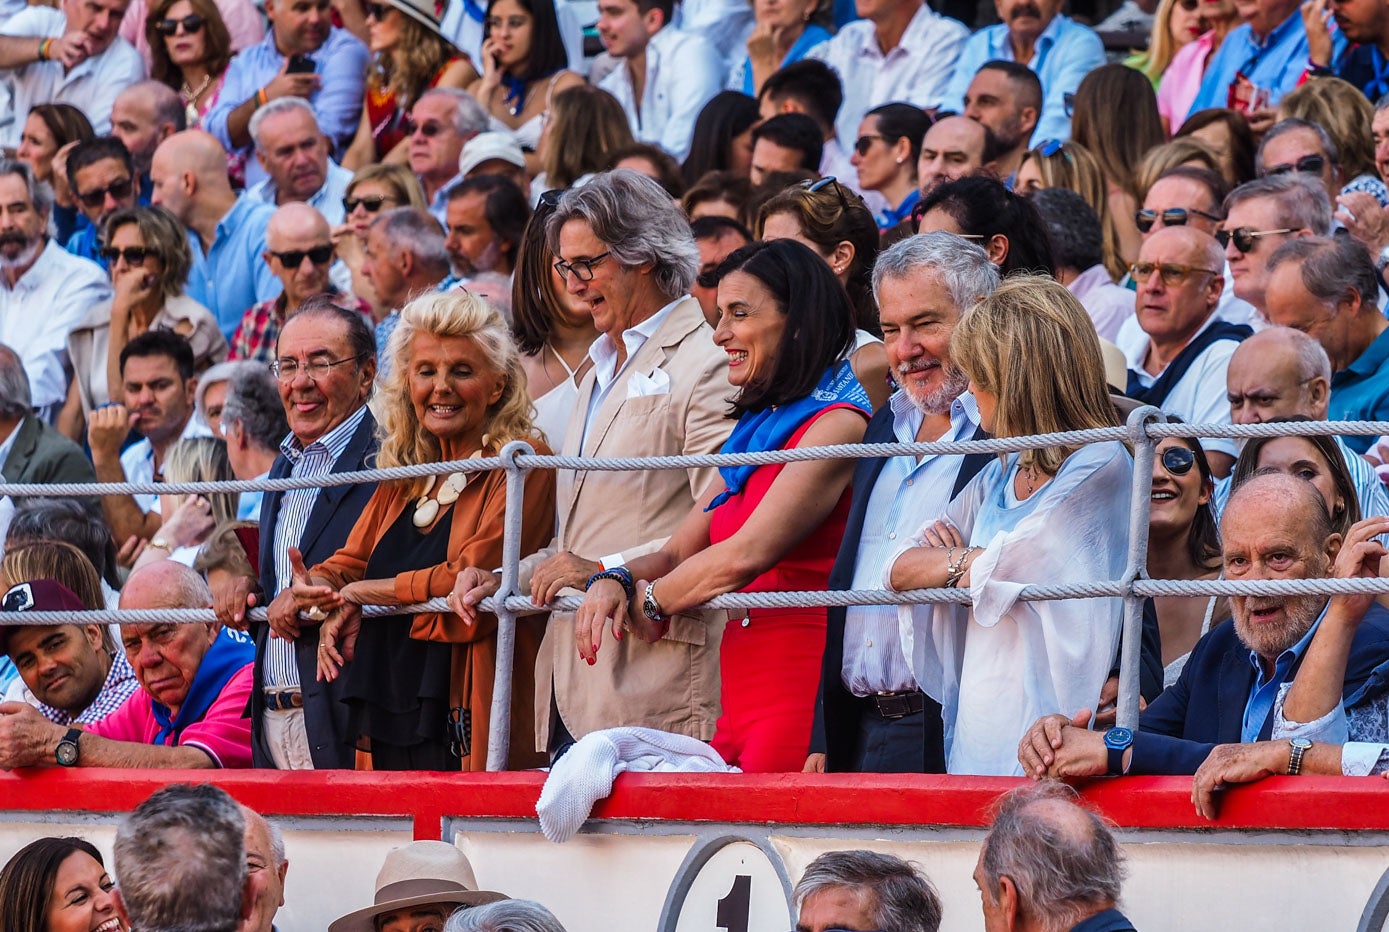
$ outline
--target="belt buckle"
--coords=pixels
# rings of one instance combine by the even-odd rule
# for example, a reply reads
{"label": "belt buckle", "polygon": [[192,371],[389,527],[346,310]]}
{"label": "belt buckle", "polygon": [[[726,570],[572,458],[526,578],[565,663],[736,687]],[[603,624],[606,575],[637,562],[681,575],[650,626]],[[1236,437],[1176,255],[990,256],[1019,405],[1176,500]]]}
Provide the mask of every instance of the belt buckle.
{"label": "belt buckle", "polygon": [[273,711],[286,711],[296,708],[303,708],[302,692],[293,690],[272,690],[263,693],[267,709]]}
{"label": "belt buckle", "polygon": [[893,720],[902,718],[919,711],[916,706],[917,693],[895,693],[887,695],[877,695],[873,697],[879,713],[884,718]]}

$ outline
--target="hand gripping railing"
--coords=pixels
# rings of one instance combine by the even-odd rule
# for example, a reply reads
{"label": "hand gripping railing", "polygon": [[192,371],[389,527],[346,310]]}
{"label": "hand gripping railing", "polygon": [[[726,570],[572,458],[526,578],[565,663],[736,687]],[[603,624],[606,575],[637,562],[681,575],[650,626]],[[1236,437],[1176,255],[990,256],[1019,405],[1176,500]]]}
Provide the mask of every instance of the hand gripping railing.
{"label": "hand gripping railing", "polygon": [[[0,483],[0,496],[92,496],[104,494],[208,494],[334,486],[504,468],[507,484],[501,587],[481,607],[498,615],[497,658],[487,764],[489,770],[504,770],[510,743],[510,718],[516,618],[522,615],[576,610],[582,599],[569,595],[539,607],[518,590],[524,477],[534,469],[612,470],[683,469],[748,464],[764,465],[822,459],[1010,452],[1052,445],[1078,446],[1102,441],[1128,441],[1134,454],[1127,563],[1122,579],[1089,583],[1025,586],[1018,597],[1024,601],[1121,597],[1125,602],[1117,720],[1120,726],[1137,728],[1143,599],[1160,596],[1265,595],[1324,595],[1389,592],[1389,579],[1272,580],[1255,582],[1152,580],[1146,574],[1150,491],[1156,444],[1165,437],[1246,437],[1389,434],[1389,422],[1343,421],[1241,425],[1168,423],[1158,409],[1147,405],[1132,412],[1126,426],[978,441],[838,445],[744,454],[712,454],[610,459],[537,455],[526,442],[508,443],[498,457],[339,473],[311,479],[296,478],[187,483],[101,483],[32,485]],[[891,592],[876,590],[735,593],[711,599],[702,607],[719,610],[864,605],[969,603],[969,591],[951,588]],[[205,623],[216,619],[212,610],[157,610],[0,613],[0,625],[115,623]],[[409,606],[363,606],[364,616],[451,611],[442,597]],[[265,609],[253,609],[250,620],[265,621]]]}

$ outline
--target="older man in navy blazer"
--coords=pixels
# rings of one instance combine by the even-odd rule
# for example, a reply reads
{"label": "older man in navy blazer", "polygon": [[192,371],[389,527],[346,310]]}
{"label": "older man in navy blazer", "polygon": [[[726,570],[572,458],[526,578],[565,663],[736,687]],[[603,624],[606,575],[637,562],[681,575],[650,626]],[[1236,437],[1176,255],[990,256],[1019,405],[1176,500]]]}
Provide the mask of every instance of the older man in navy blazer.
{"label": "older man in navy blazer", "polygon": [[[1269,740],[1272,731],[1275,700],[1281,685],[1292,682],[1329,604],[1325,596],[1232,596],[1232,618],[1215,627],[1197,643],[1179,679],[1141,714],[1139,730],[1091,731],[1082,726],[1090,710],[1081,710],[1071,721],[1059,714],[1039,719],[1020,744],[1019,759],[1027,775],[1066,777],[1127,773],[1194,774],[1216,745]],[[1280,474],[1256,476],[1234,490],[1221,521],[1226,578],[1235,580],[1328,578],[1341,544],[1319,492],[1304,479]],[[1355,695],[1374,670],[1389,660],[1389,612],[1372,602],[1356,632],[1345,674],[1343,696]]]}
{"label": "older man in navy blazer", "polygon": [[[865,443],[969,440],[983,436],[977,409],[965,391],[967,379],[949,363],[949,338],[963,311],[998,286],[999,274],[981,248],[951,234],[926,233],[903,240],[881,254],[875,267],[873,285],[880,312],[888,360],[899,388],[869,422]],[[895,606],[829,608],[826,648],[807,771],[876,772],[944,772],[941,706],[921,692],[903,652]],[[879,588],[883,560],[905,539],[938,514],[989,458],[988,453],[963,457],[939,456],[860,459],[855,472],[850,517],[829,584],[834,590]]]}
{"label": "older man in navy blazer", "polygon": [[[317,681],[318,625],[297,616],[289,599],[273,600],[291,586],[294,574],[331,556],[345,541],[375,488],[374,483],[264,493],[261,511],[259,550],[260,593],[251,597],[251,604],[269,604],[270,623],[253,625],[256,640],[255,685],[252,696],[254,766],[283,769],[352,769],[355,761],[354,748],[347,736],[347,708],[340,700],[342,677],[330,684]],[[358,312],[344,310],[327,301],[308,300],[285,324],[279,336],[274,366],[290,429],[269,478],[316,477],[365,469],[376,450],[376,424],[366,404],[376,375],[376,344],[371,330]],[[241,611],[228,620],[238,624]]]}

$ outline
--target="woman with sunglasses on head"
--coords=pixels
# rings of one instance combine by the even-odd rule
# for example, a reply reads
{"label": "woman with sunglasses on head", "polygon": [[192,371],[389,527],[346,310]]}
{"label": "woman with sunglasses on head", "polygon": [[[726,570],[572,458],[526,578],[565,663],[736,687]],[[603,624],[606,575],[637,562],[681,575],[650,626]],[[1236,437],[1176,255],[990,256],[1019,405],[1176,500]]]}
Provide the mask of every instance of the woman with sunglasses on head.
{"label": "woman with sunglasses on head", "polygon": [[1169,131],[1183,124],[1189,116],[1209,63],[1222,44],[1226,35],[1242,21],[1234,0],[1201,0],[1199,13],[1203,31],[1198,37],[1177,49],[1161,75],[1161,79],[1157,86],[1157,104],[1163,127]]}
{"label": "woman with sunglasses on head", "polygon": [[1103,232],[1103,262],[1112,279],[1118,280],[1126,270],[1118,249],[1118,229],[1110,213],[1105,181],[1098,164],[1087,149],[1071,141],[1047,140],[1025,153],[1015,176],[1013,191],[1026,196],[1044,188],[1065,188],[1081,195],[1100,219]]}
{"label": "woman with sunglasses on head", "polygon": [[0,901],[5,907],[0,913],[0,932],[87,932],[92,929],[107,932],[126,932],[127,928],[116,908],[113,882],[107,872],[99,850],[84,839],[73,837],[45,837],[32,842],[19,850],[0,870]]}
{"label": "woman with sunglasses on head", "polygon": [[187,127],[201,127],[202,120],[216,100],[232,55],[232,41],[220,11],[212,0],[155,0],[145,21],[145,35],[150,51],[151,77],[178,91],[187,111]]}
{"label": "woman with sunglasses on head", "polygon": [[861,123],[850,161],[858,172],[859,190],[879,192],[886,200],[889,206],[875,218],[881,232],[892,230],[908,217],[921,196],[917,181],[917,165],[923,139],[932,121],[919,107],[903,103],[889,103],[869,111]]}
{"label": "woman with sunglasses on head", "polygon": [[[1156,447],[1151,491],[1147,571],[1150,578],[1166,580],[1208,580],[1220,577],[1222,566],[1219,528],[1212,504],[1214,481],[1209,462],[1199,441],[1193,438],[1164,438]],[[1223,597],[1162,596],[1153,599],[1161,636],[1164,689],[1176,682],[1195,643],[1209,630],[1213,619],[1224,619],[1228,614]]]}
{"label": "woman with sunglasses on head", "polygon": [[440,17],[444,4],[426,0],[366,0],[365,5],[372,61],[369,65],[361,120],[357,131],[342,160],[344,167],[355,170],[379,162],[406,163],[408,144],[408,115],[414,104],[426,91],[439,87],[463,89],[478,76],[474,65],[440,32]]}
{"label": "woman with sunglasses on head", "polygon": [[196,373],[226,359],[229,347],[210,311],[183,292],[192,258],[184,227],[161,207],[137,207],[115,211],[104,224],[102,256],[107,262],[114,293],[110,301],[94,306],[83,321],[69,334],[67,344],[74,375],[59,422],[70,437],[85,437],[83,426],[91,411],[108,403],[123,401],[119,356],[129,340],[151,329],[170,329],[188,338],[193,348]]}
{"label": "woman with sunglasses on head", "polygon": [[[368,229],[375,218],[384,210],[405,206],[427,209],[428,205],[422,188],[416,176],[404,164],[375,164],[359,169],[349,183],[343,201],[345,222],[333,230],[332,239],[338,260],[331,270],[333,283],[340,291],[356,295],[376,309],[378,302],[373,284],[361,273]],[[345,269],[349,274],[344,277],[338,269]]]}
{"label": "woman with sunglasses on head", "polygon": [[925,196],[913,211],[913,221],[917,232],[947,232],[969,239],[984,248],[990,259],[1005,276],[1019,271],[1055,275],[1055,266],[1046,228],[1036,210],[1026,198],[1009,190],[994,178],[971,176],[942,184]]}
{"label": "woman with sunglasses on head", "polygon": [[871,288],[872,270],[882,243],[875,219],[860,198],[832,176],[786,188],[763,203],[757,215],[756,234],[762,240],[793,239],[810,248],[826,262],[848,294],[856,334],[848,358],[858,379],[877,410],[891,394],[886,353],[879,334],[878,315]]}
{"label": "woman with sunglasses on head", "polygon": [[567,69],[568,60],[556,15],[555,0],[489,0],[483,25],[482,74],[467,90],[485,107],[495,123],[500,123],[509,129],[526,154],[528,175],[535,175],[542,168],[538,152],[544,117],[558,92],[585,83],[582,76]]}
{"label": "woman with sunglasses on head", "polygon": [[1116,226],[1120,255],[1127,261],[1135,260],[1142,240],[1129,222],[1142,197],[1135,184],[1135,172],[1143,156],[1149,149],[1166,141],[1167,135],[1161,122],[1152,85],[1139,73],[1118,63],[1102,66],[1087,74],[1078,86],[1073,99],[1072,140],[1087,149],[1099,164],[1107,185],[1107,197]]}
{"label": "woman with sunglasses on head", "polygon": [[[884,564],[883,583],[890,590],[949,587],[968,589],[971,603],[902,606],[899,613],[904,643],[921,688],[942,704],[948,773],[1021,775],[1015,743],[1041,715],[1096,708],[1120,643],[1123,610],[1121,600],[1018,601],[1022,585],[1107,582],[1121,577],[1126,557],[1133,460],[1125,444],[1115,441],[1072,447],[1054,446],[1001,455],[982,469],[939,516],[928,517],[919,534]],[[984,430],[999,438],[1116,426],[1119,422],[1109,395],[1099,341],[1087,312],[1062,285],[1042,276],[1021,275],[1005,279],[997,290],[964,313],[950,339],[950,359],[966,373]]]}

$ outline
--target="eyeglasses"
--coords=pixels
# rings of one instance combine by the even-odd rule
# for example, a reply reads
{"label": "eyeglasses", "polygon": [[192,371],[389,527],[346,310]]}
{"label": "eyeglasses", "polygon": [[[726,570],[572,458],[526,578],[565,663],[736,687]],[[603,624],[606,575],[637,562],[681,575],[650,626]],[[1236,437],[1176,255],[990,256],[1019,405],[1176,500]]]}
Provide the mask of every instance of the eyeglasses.
{"label": "eyeglasses", "polygon": [[382,206],[388,202],[393,203],[398,203],[396,198],[385,195],[372,195],[358,198],[344,197],[342,203],[345,213],[352,214],[360,205],[369,213],[375,213],[380,210]]}
{"label": "eyeglasses", "polygon": [[370,2],[365,3],[365,15],[369,18],[375,19],[378,23],[383,21],[393,8],[389,5]]}
{"label": "eyeglasses", "polygon": [[1175,287],[1181,284],[1194,274],[1200,273],[1210,275],[1219,274],[1216,270],[1205,269],[1187,265],[1163,263],[1141,262],[1130,264],[1129,271],[1134,281],[1140,284],[1148,282],[1155,272],[1160,273],[1163,284],[1168,287]]}
{"label": "eyeglasses", "polygon": [[268,254],[278,259],[283,266],[289,269],[297,269],[307,256],[314,265],[323,265],[331,261],[334,247],[330,244],[312,247],[306,250],[275,251],[267,250]]}
{"label": "eyeglasses", "polygon": [[1291,233],[1296,231],[1290,228],[1272,230],[1256,231],[1246,227],[1238,227],[1229,231],[1229,240],[1239,252],[1248,254],[1256,248],[1258,239],[1265,236]]}
{"label": "eyeglasses", "polygon": [[85,207],[94,210],[102,207],[108,194],[117,201],[123,201],[131,196],[133,189],[133,180],[129,177],[113,182],[105,187],[75,194],[78,199]]}
{"label": "eyeglasses", "polygon": [[599,255],[586,259],[577,259],[570,262],[559,260],[554,263],[554,267],[561,277],[566,280],[571,272],[578,281],[587,282],[593,280],[593,267],[606,259],[610,256],[610,252],[606,251]]}
{"label": "eyeglasses", "polygon": [[99,254],[109,264],[113,264],[122,257],[129,266],[141,265],[148,257],[157,257],[155,250],[145,247],[132,247],[118,248],[109,246],[101,249]]}
{"label": "eyeglasses", "polygon": [[402,124],[402,129],[406,136],[412,136],[418,133],[427,138],[434,138],[452,127],[430,119],[417,125],[412,119],[406,119]]}
{"label": "eyeglasses", "polygon": [[1187,474],[1192,468],[1196,461],[1196,454],[1186,446],[1179,445],[1170,447],[1163,451],[1160,458],[1164,469],[1173,476],[1181,476]]}
{"label": "eyeglasses", "polygon": [[157,33],[165,37],[171,37],[178,33],[181,26],[183,34],[190,35],[196,35],[202,30],[206,22],[205,18],[196,14],[191,14],[180,19],[162,19],[155,22],[154,27]]}
{"label": "eyeglasses", "polygon": [[1188,223],[1192,214],[1219,223],[1223,218],[1201,210],[1192,208],[1171,208],[1159,212],[1147,209],[1140,209],[1135,214],[1135,223],[1140,233],[1146,233],[1152,230],[1156,220],[1160,217],[1164,226],[1182,226]]}
{"label": "eyeglasses", "polygon": [[1264,176],[1276,176],[1294,172],[1313,175],[1321,175],[1327,162],[1325,157],[1318,155],[1310,155],[1298,159],[1293,163],[1288,163],[1267,167],[1264,172]]}
{"label": "eyeglasses", "polygon": [[273,375],[281,382],[292,382],[302,372],[311,381],[316,382],[324,377],[335,367],[360,360],[364,354],[358,354],[339,360],[331,361],[317,360],[301,363],[293,359],[282,359],[271,363],[269,367]]}
{"label": "eyeglasses", "polygon": [[866,156],[874,141],[887,139],[885,136],[878,134],[866,134],[858,137],[853,146],[854,149],[860,157]]}

